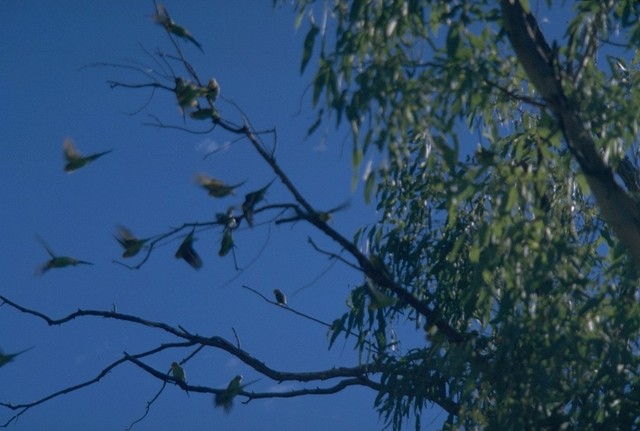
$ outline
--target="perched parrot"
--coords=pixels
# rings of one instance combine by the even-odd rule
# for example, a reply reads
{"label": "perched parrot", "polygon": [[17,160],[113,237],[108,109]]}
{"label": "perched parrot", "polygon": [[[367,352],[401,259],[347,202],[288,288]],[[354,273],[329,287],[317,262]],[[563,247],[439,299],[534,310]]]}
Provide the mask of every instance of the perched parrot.
{"label": "perched parrot", "polygon": [[262,188],[253,192],[248,193],[245,197],[244,203],[242,205],[242,209],[244,216],[251,227],[253,227],[253,223],[254,209],[256,204],[263,200],[267,190],[270,186],[275,180],[273,180]]}
{"label": "perched parrot", "polygon": [[215,78],[211,78],[208,83],[207,87],[208,91],[206,95],[207,100],[213,105],[216,101],[220,94],[220,87],[216,79]]}
{"label": "perched parrot", "polygon": [[175,254],[176,258],[185,260],[190,266],[197,270],[201,268],[203,264],[202,260],[193,247],[194,237],[194,230],[192,230],[185,238],[179,247]]}
{"label": "perched parrot", "polygon": [[134,236],[130,230],[123,226],[118,226],[118,234],[116,237],[116,239],[125,250],[122,255],[123,258],[127,258],[132,257],[138,254],[142,249],[147,241],[149,241],[149,238],[145,239],[140,239]]}
{"label": "perched parrot", "polygon": [[2,367],[7,364],[11,362],[18,356],[34,348],[30,347],[19,352],[11,354],[5,354],[0,348],[0,367]]}
{"label": "perched parrot", "polygon": [[217,110],[214,108],[203,108],[190,112],[189,115],[192,119],[199,120],[205,120],[212,119],[217,121],[220,117]]}
{"label": "perched parrot", "polygon": [[221,180],[214,178],[202,173],[198,173],[195,178],[197,183],[207,190],[210,196],[221,198],[234,194],[235,189],[243,185],[246,181],[233,185],[227,185]]}
{"label": "perched parrot", "polygon": [[186,382],[186,374],[183,368],[176,362],[172,362],[171,365],[171,372],[173,376],[175,379],[184,383]]}
{"label": "perched parrot", "polygon": [[286,306],[287,304],[286,296],[282,291],[278,289],[274,289],[273,293],[274,293],[278,305]]}
{"label": "perched parrot", "polygon": [[230,206],[225,213],[216,213],[216,222],[221,225],[225,226],[225,228],[230,229],[235,229],[238,225],[237,220],[233,214],[234,206]]}
{"label": "perched parrot", "polygon": [[183,111],[189,108],[194,108],[198,106],[198,98],[207,94],[208,93],[208,89],[200,87],[193,83],[185,80],[178,76],[175,80],[175,90],[176,98],[181,109]]}
{"label": "perched parrot", "polygon": [[238,375],[234,377],[223,392],[215,394],[214,403],[216,407],[221,407],[224,409],[225,413],[229,413],[231,411],[233,404],[233,400],[243,388],[241,384],[243,376],[242,375]]}
{"label": "perched parrot", "polygon": [[43,274],[49,270],[53,268],[61,268],[69,266],[76,266],[81,264],[90,265],[94,265],[89,262],[76,259],[72,257],[64,256],[59,256],[55,255],[50,247],[43,240],[39,238],[38,240],[43,246],[46,250],[49,255],[50,255],[51,259],[47,261],[38,268],[38,274]]}
{"label": "perched parrot", "polygon": [[167,32],[175,35],[192,43],[203,52],[204,52],[199,42],[197,42],[187,29],[175,23],[170,17],[165,7],[160,4],[156,4],[156,13],[154,16],[154,20],[165,28]]}
{"label": "perched parrot", "polygon": [[64,151],[64,155],[67,163],[64,168],[65,172],[71,173],[80,168],[92,162],[102,156],[111,152],[113,150],[109,150],[104,152],[97,153],[84,157],[78,152],[73,141],[70,137],[66,137],[64,141],[63,147]]}

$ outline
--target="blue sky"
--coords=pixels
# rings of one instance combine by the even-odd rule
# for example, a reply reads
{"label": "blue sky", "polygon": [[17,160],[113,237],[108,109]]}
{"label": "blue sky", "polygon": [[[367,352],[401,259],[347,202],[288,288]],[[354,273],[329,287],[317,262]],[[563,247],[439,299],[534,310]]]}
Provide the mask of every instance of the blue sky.
{"label": "blue sky", "polygon": [[[6,20],[0,31],[0,44],[5,60],[0,68],[4,103],[0,109],[4,124],[0,192],[6,206],[2,213],[2,294],[21,304],[59,318],[79,308],[108,310],[115,304],[118,311],[187,328],[203,335],[218,335],[234,341],[233,328],[245,349],[277,370],[319,370],[359,363],[351,345],[340,342],[328,352],[326,329],[273,306],[240,286],[246,284],[270,296],[276,286],[290,294],[311,282],[331,263],[306,244],[309,235],[327,250],[334,245],[301,224],[269,228],[265,225],[236,233],[238,263],[244,270],[237,279],[231,257],[218,258],[219,230],[203,232],[195,244],[206,264],[197,272],[172,256],[180,242],[174,241],[159,247],[141,270],[133,272],[111,262],[123,253],[112,236],[120,223],[141,237],[158,234],[185,222],[206,221],[275,177],[244,140],[205,160],[206,149],[223,145],[232,138],[219,131],[204,136],[142,125],[152,113],[170,124],[182,124],[173,94],[158,92],[140,115],[128,115],[146,105],[149,91],[110,89],[105,80],[142,81],[142,77],[113,68],[83,67],[96,62],[122,63],[133,60],[153,64],[142,49],[171,48],[167,36],[152,20],[152,1],[34,1],[0,3],[0,13]],[[271,9],[271,2],[243,1],[164,2],[175,21],[187,26],[204,47],[205,54],[183,43],[184,51],[202,77],[216,76],[224,95],[241,106],[257,129],[277,128],[277,160],[315,206],[329,209],[352,197],[352,207],[335,215],[335,227],[350,238],[356,228],[375,220],[374,208],[363,206],[361,190],[351,191],[350,146],[347,133],[318,134],[305,141],[305,131],[312,121],[307,90],[312,75],[298,76],[304,32],[295,30],[290,8]],[[160,332],[104,319],[82,319],[56,328],[6,307],[0,308],[0,346],[6,353],[36,347],[0,370],[0,401],[18,403],[34,400],[92,377],[125,352],[137,353],[174,339]],[[230,416],[212,407],[211,396],[190,395],[170,385],[135,430],[179,429],[344,430],[382,428],[372,404],[376,393],[366,389],[351,389],[337,395],[254,401],[246,405],[237,402]],[[133,366],[125,364],[109,374],[99,383],[32,408],[9,427],[14,430],[120,430],[140,417],[161,383]],[[318,281],[289,300],[293,307],[328,322],[344,313],[347,289],[362,280],[359,275],[337,264]],[[207,348],[186,366],[188,381],[223,388],[234,375],[242,373],[247,381],[260,376],[223,352]],[[238,197],[215,201],[193,183],[193,175],[201,170],[231,183],[248,180]],[[113,153],[70,175],[63,172],[62,142],[70,135],[84,154],[113,149]],[[35,236],[41,235],[57,253],[93,262],[94,266],[66,268],[35,276],[36,268],[49,258]],[[162,370],[191,352],[175,350],[147,361]],[[251,386],[255,391],[284,390],[302,386],[263,379]],[[291,201],[278,181],[266,196],[270,204]],[[223,116],[238,117],[229,103],[218,103]],[[10,416],[9,410],[1,410],[1,423]]]}
{"label": "blue sky", "polygon": [[[331,263],[308,246],[308,235],[324,248],[338,252],[333,243],[301,224],[239,231],[235,236],[240,274],[234,269],[232,257],[217,257],[221,232],[216,230],[199,233],[196,247],[206,263],[198,273],[173,257],[180,240],[163,244],[138,272],[112,263],[123,252],[113,238],[117,224],[125,225],[140,237],[155,235],[186,222],[206,221],[275,177],[246,141],[234,142],[229,150],[204,159],[207,149],[228,144],[232,138],[221,131],[200,135],[142,125],[155,115],[170,124],[182,125],[174,94],[157,92],[149,104],[149,91],[108,88],[107,79],[141,83],[143,77],[117,69],[85,66],[95,63],[154,62],[144,51],[172,47],[163,30],[152,22],[152,1],[62,1],[0,1],[0,15],[6,18],[0,30],[0,44],[5,60],[0,68],[4,143],[0,160],[0,195],[5,203],[0,226],[5,245],[0,252],[5,265],[0,281],[0,292],[16,302],[58,318],[79,308],[110,310],[114,303],[118,311],[183,327],[203,335],[218,335],[233,341],[235,328],[243,348],[275,369],[290,371],[320,370],[359,363],[350,343],[339,342],[328,352],[325,328],[266,303],[241,286],[246,284],[270,297],[274,287],[285,291],[293,308],[329,322],[343,313],[348,289],[361,282],[361,276],[338,264],[293,298],[291,294],[315,280]],[[335,215],[334,227],[350,239],[357,228],[375,221],[375,209],[363,205],[361,190],[351,191],[351,150],[348,132],[321,132],[306,140],[305,133],[314,118],[309,108],[311,74],[298,75],[304,31],[295,31],[290,8],[271,9],[271,1],[164,1],[174,20],[187,26],[204,47],[205,54],[183,43],[184,52],[202,77],[216,76],[224,96],[241,106],[257,130],[277,128],[277,160],[311,203],[321,209],[331,208],[351,198],[350,208]],[[56,328],[6,307],[0,308],[0,347],[8,353],[36,346],[17,361],[0,369],[0,401],[19,403],[33,400],[94,377],[124,352],[137,353],[174,339],[160,332],[104,319],[82,319]],[[211,396],[190,395],[170,385],[135,430],[180,429],[280,430],[284,429],[327,430],[380,429],[383,425],[373,408],[375,393],[367,389],[350,389],[336,395],[290,399],[256,400],[246,405],[237,402],[230,416],[212,407]],[[107,375],[100,383],[33,408],[11,425],[10,430],[121,430],[143,414],[147,403],[160,388],[160,382],[131,365],[124,365]],[[224,352],[206,349],[186,366],[189,382],[222,388],[239,372],[249,381],[260,376]],[[113,149],[112,153],[70,176],[63,172],[62,142],[70,135],[84,154]],[[193,183],[193,174],[202,171],[232,183],[248,180],[236,197],[216,201]],[[96,265],[58,270],[37,277],[34,270],[49,257],[35,238],[40,234],[57,253],[91,261]],[[175,350],[147,361],[160,370],[191,352]],[[255,391],[286,390],[303,386],[262,379],[251,387]],[[268,203],[291,202],[281,183],[275,182],[267,195]],[[238,118],[232,105],[222,100],[218,105],[223,117]],[[541,22],[546,31],[562,29],[561,19]],[[445,418],[436,408],[421,423],[440,422]],[[10,417],[10,411],[0,410],[0,423]]]}

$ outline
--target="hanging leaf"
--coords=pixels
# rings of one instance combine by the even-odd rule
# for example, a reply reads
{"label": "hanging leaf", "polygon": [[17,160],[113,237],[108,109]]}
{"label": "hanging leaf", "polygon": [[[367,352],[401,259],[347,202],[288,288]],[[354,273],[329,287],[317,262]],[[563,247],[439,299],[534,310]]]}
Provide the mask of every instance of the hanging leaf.
{"label": "hanging leaf", "polygon": [[304,44],[302,61],[300,70],[300,74],[303,74],[306,67],[311,58],[316,37],[319,33],[319,28],[313,24],[312,24],[311,28],[305,37]]}
{"label": "hanging leaf", "polygon": [[372,169],[367,176],[365,182],[364,195],[365,203],[368,204],[371,202],[371,198],[372,196],[375,183],[375,173]]}

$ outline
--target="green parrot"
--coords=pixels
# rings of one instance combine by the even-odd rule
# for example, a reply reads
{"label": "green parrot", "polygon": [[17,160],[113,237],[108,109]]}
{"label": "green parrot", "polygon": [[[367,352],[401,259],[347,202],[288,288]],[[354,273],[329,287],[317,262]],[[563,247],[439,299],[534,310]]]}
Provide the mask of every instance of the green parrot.
{"label": "green parrot", "polygon": [[263,200],[266,193],[271,184],[276,180],[274,179],[262,188],[253,192],[248,193],[245,197],[244,203],[242,205],[242,209],[244,216],[251,227],[253,227],[253,223],[254,209],[256,204]]}
{"label": "green parrot", "polygon": [[145,244],[151,238],[143,239],[139,239],[133,235],[130,230],[123,226],[118,226],[118,234],[116,237],[116,239],[125,250],[122,255],[123,258],[127,258],[132,257],[136,255],[141,251]]}
{"label": "green parrot", "polygon": [[226,389],[220,393],[216,393],[214,400],[215,407],[221,407],[224,409],[225,413],[229,413],[231,411],[233,404],[233,400],[239,393],[243,388],[241,384],[243,377],[242,375],[236,375],[231,381],[228,385]]}
{"label": "green parrot", "polygon": [[234,194],[235,189],[243,185],[246,181],[233,185],[227,185],[221,180],[214,178],[202,173],[198,173],[196,176],[196,182],[208,191],[209,195],[214,197],[221,198]]}
{"label": "green parrot", "polygon": [[175,35],[181,38],[189,41],[195,45],[199,49],[204,52],[201,45],[190,33],[187,29],[175,23],[170,17],[165,7],[160,4],[156,4],[156,13],[154,16],[154,20],[165,28],[167,32]]}
{"label": "green parrot", "polygon": [[18,356],[34,348],[35,347],[30,347],[19,352],[11,354],[5,354],[0,348],[0,367],[2,367],[7,364],[11,362]]}
{"label": "green parrot", "polygon": [[230,206],[225,213],[216,213],[216,222],[221,225],[222,225],[227,229],[232,229],[237,228],[238,224],[233,212],[235,208],[234,206]]}
{"label": "green parrot", "polygon": [[286,296],[282,291],[278,289],[274,289],[273,293],[274,293],[276,300],[276,301],[278,305],[286,306],[287,304]]}
{"label": "green parrot", "polygon": [[207,87],[208,91],[206,95],[207,100],[213,105],[216,101],[220,94],[220,87],[216,79],[212,77],[208,82],[208,83]]}
{"label": "green parrot", "polygon": [[199,120],[209,120],[207,119],[219,120],[220,117],[217,110],[214,108],[203,108],[190,112],[189,115],[192,119]]}
{"label": "green parrot", "polygon": [[178,76],[175,80],[175,92],[178,103],[182,111],[184,111],[189,108],[194,108],[198,106],[198,98],[207,94],[208,93],[208,89],[200,87],[193,83],[185,80]]}
{"label": "green parrot", "polygon": [[178,362],[172,362],[171,365],[171,372],[174,378],[179,381],[183,383],[187,382],[186,381],[186,374],[184,370],[179,364]]}
{"label": "green parrot", "polygon": [[43,274],[49,270],[53,268],[61,268],[69,266],[76,266],[81,264],[90,265],[94,265],[89,262],[76,259],[72,257],[64,256],[59,256],[55,255],[50,247],[40,237],[38,240],[44,247],[48,253],[50,255],[51,259],[47,261],[38,268],[38,274]]}
{"label": "green parrot", "polygon": [[221,242],[221,246],[218,254],[222,257],[226,256],[232,249],[234,246],[234,244],[230,228],[226,227],[224,230],[223,237]]}
{"label": "green parrot", "polygon": [[64,151],[64,155],[67,163],[64,168],[65,172],[71,173],[78,169],[111,152],[113,150],[109,150],[104,152],[97,153],[84,157],[78,152],[73,141],[69,136],[64,141],[63,147]]}
{"label": "green parrot", "polygon": [[187,235],[179,247],[175,254],[176,258],[185,260],[190,266],[197,270],[201,268],[203,264],[202,260],[193,247],[194,237],[195,228]]}

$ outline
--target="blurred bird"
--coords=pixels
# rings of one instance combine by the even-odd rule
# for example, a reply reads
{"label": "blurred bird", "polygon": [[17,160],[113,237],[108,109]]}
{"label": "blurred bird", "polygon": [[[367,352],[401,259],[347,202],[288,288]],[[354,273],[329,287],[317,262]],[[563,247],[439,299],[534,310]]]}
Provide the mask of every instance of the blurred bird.
{"label": "blurred bird", "polygon": [[231,411],[233,404],[233,400],[243,388],[241,384],[243,377],[242,375],[236,375],[231,381],[228,385],[226,390],[220,393],[216,393],[214,400],[215,407],[221,407],[224,409],[225,413],[229,413]]}
{"label": "blurred bird", "polygon": [[253,227],[254,208],[256,204],[263,200],[266,193],[271,184],[276,180],[274,179],[262,188],[253,192],[248,193],[245,197],[244,203],[242,205],[242,209],[244,216],[251,227]]}
{"label": "blurred bird", "polygon": [[208,191],[209,195],[214,197],[221,198],[234,194],[235,189],[243,185],[246,181],[233,185],[227,185],[221,180],[214,178],[202,173],[197,173],[195,179],[197,183]]}
{"label": "blurred bird", "polygon": [[81,264],[90,265],[94,265],[89,262],[76,259],[72,257],[64,256],[59,256],[55,255],[50,247],[46,243],[43,239],[38,237],[38,241],[43,245],[49,255],[52,258],[39,267],[38,274],[43,274],[49,270],[53,268],[61,268],[69,266],[76,266]]}
{"label": "blurred bird", "polygon": [[200,87],[193,83],[185,80],[178,76],[175,80],[175,90],[176,98],[180,107],[183,112],[190,108],[194,108],[198,106],[198,98],[207,94],[208,93],[208,89]]}
{"label": "blurred bird", "polygon": [[282,291],[278,289],[274,289],[273,293],[274,293],[276,300],[276,301],[278,305],[286,306],[287,304],[286,296]]}
{"label": "blurred bird", "polygon": [[207,100],[213,105],[216,101],[220,94],[220,87],[216,79],[212,77],[208,82],[208,83],[207,87],[208,91],[206,95]]}
{"label": "blurred bird", "polygon": [[0,367],[2,367],[7,364],[11,362],[18,356],[34,348],[30,347],[19,352],[11,354],[5,354],[0,348]]}
{"label": "blurred bird", "polygon": [[149,238],[145,239],[139,239],[133,235],[130,230],[123,226],[118,226],[118,234],[115,238],[125,250],[122,255],[123,258],[127,258],[132,257],[138,254],[149,240]]}
{"label": "blurred bird", "polygon": [[111,152],[112,150],[107,151],[93,154],[89,156],[83,157],[77,150],[73,141],[70,137],[66,137],[64,141],[63,147],[64,151],[64,155],[67,163],[64,168],[65,172],[71,173],[80,168],[92,162],[102,156]]}
{"label": "blurred bird", "polygon": [[193,247],[194,237],[195,228],[187,235],[179,247],[175,254],[176,258],[185,260],[190,266],[197,270],[201,268],[203,264],[202,260]]}
{"label": "blurred bird", "polygon": [[226,256],[233,248],[234,244],[231,232],[231,229],[227,227],[227,228],[224,229],[223,237],[221,242],[221,246],[219,252],[219,256],[222,257]]}
{"label": "blurred bird", "polygon": [[184,383],[186,382],[186,374],[183,368],[176,362],[172,362],[171,365],[171,371],[174,378]]}
{"label": "blurred bird", "polygon": [[190,33],[187,29],[175,23],[170,17],[167,10],[164,6],[160,4],[156,4],[156,13],[153,18],[159,24],[163,26],[166,30],[168,32],[191,42],[203,52],[201,45]]}
{"label": "blurred bird", "polygon": [[218,111],[214,108],[201,108],[203,109],[198,109],[189,113],[189,115],[192,119],[199,120],[205,120],[212,119],[217,121],[220,117]]}
{"label": "blurred bird", "polygon": [[230,206],[225,213],[216,213],[215,217],[217,223],[223,226],[227,229],[232,229],[237,228],[238,224],[233,212],[235,208],[234,206]]}

